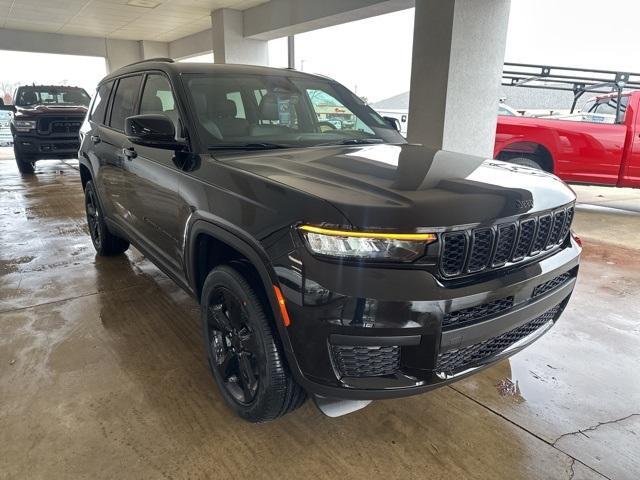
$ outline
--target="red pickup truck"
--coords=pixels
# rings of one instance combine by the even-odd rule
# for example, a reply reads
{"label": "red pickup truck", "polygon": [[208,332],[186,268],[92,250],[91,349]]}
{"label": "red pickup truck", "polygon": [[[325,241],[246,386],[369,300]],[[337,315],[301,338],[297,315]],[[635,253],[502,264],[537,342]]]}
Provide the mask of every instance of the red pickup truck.
{"label": "red pickup truck", "polygon": [[550,118],[539,118],[498,115],[498,121],[494,157],[514,163],[539,168],[553,173],[565,181],[570,182],[640,188],[640,90],[619,95],[614,93],[597,97],[587,102],[580,113]]}

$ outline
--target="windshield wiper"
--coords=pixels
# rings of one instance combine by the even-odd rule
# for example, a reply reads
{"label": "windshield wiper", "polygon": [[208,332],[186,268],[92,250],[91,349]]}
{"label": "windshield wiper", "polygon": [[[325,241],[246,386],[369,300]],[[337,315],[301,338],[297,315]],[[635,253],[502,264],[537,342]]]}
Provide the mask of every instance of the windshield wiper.
{"label": "windshield wiper", "polygon": [[260,142],[258,143],[234,144],[223,144],[211,145],[207,148],[210,150],[259,150],[278,149],[289,148],[289,146],[285,145],[278,144],[266,142]]}
{"label": "windshield wiper", "polygon": [[336,141],[317,144],[315,145],[317,146],[340,145],[356,145],[377,144],[381,144],[385,142],[381,139],[359,139],[353,138],[351,139],[338,140]]}

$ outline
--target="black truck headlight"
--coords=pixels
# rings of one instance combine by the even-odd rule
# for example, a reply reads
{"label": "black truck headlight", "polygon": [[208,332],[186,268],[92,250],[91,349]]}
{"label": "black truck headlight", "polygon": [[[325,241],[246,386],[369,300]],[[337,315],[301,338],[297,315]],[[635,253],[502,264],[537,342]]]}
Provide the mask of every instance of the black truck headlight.
{"label": "black truck headlight", "polygon": [[367,232],[343,230],[334,230],[302,224],[299,228],[310,251],[315,254],[330,257],[350,259],[408,262],[416,259],[423,255],[427,245],[437,240],[437,235],[433,233],[412,233],[408,234],[377,232]]}
{"label": "black truck headlight", "polygon": [[36,121],[34,120],[17,120],[16,119],[15,126],[16,131],[21,132],[28,132],[35,129],[36,127]]}

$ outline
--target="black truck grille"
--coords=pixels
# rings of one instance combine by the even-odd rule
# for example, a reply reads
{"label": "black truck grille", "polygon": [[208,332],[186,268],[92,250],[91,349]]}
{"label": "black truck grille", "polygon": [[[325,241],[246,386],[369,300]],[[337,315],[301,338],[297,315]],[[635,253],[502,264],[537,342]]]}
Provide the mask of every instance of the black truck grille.
{"label": "black truck grille", "polygon": [[343,377],[369,377],[389,375],[394,373],[399,369],[400,363],[400,346],[355,346],[333,345],[332,348],[333,357],[338,370]]}
{"label": "black truck grille", "polygon": [[548,322],[557,316],[560,306],[557,305],[538,317],[519,327],[500,335],[485,341],[474,344],[467,347],[442,352],[438,356],[435,371],[441,373],[451,375],[455,373],[477,365],[502,352],[510,347],[519,341],[533,333]]}
{"label": "black truck grille", "polygon": [[53,117],[46,117],[38,119],[37,127],[38,133],[46,135],[50,134],[64,136],[70,136],[77,135],[83,122],[83,118],[75,116],[55,116]]}
{"label": "black truck grille", "polygon": [[444,277],[451,278],[485,271],[501,267],[509,263],[517,263],[533,257],[546,250],[550,250],[563,243],[569,232],[574,211],[572,206],[534,217],[523,219],[518,222],[498,224],[490,228],[486,227],[446,233],[442,235],[442,248],[440,258],[440,272]]}

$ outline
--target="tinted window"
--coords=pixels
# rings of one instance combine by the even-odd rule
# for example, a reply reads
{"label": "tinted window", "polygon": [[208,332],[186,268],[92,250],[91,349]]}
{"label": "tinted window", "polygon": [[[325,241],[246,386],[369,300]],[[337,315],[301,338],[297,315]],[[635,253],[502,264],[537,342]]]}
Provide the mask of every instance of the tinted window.
{"label": "tinted window", "polygon": [[124,130],[124,123],[126,118],[135,114],[136,106],[135,104],[141,81],[142,76],[133,76],[123,78],[119,80],[114,99],[112,109],[110,121],[109,125],[115,129],[122,131]]}
{"label": "tinted window", "polygon": [[98,123],[104,123],[104,119],[108,102],[110,92],[113,86],[113,82],[109,82],[100,86],[97,91],[92,108],[90,116],[91,119]]}
{"label": "tinted window", "polygon": [[140,114],[168,112],[175,110],[175,104],[173,95],[169,81],[165,76],[158,74],[148,75],[144,88],[140,108]]}

